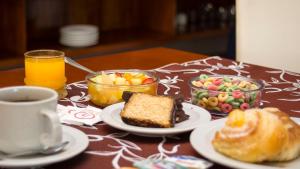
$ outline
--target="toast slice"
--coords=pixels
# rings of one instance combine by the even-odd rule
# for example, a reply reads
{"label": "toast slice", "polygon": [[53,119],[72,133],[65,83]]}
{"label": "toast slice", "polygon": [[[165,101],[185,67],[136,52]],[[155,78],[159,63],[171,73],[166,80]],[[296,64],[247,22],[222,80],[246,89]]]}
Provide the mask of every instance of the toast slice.
{"label": "toast slice", "polygon": [[154,96],[142,93],[132,93],[132,94],[126,103],[123,109],[120,114],[123,121],[128,124],[138,126],[144,127],[148,127],[167,128],[174,127],[175,121],[175,102],[173,98],[166,96]]}

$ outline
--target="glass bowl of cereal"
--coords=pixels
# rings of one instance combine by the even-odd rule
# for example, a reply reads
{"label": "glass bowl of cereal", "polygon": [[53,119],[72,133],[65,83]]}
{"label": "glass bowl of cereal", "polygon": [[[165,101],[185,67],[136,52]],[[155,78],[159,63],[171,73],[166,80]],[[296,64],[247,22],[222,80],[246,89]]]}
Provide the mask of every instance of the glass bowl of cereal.
{"label": "glass bowl of cereal", "polygon": [[234,109],[240,109],[244,110],[250,108],[259,107],[264,86],[260,80],[256,80],[240,76],[224,75],[210,75],[202,74],[199,76],[191,79],[189,83],[191,91],[191,100],[193,104],[200,106],[208,110],[220,112],[227,113]]}
{"label": "glass bowl of cereal", "polygon": [[105,107],[109,105],[123,101],[122,96],[124,91],[136,92],[140,92],[149,94],[153,95],[157,95],[157,91],[159,79],[155,74],[147,71],[138,70],[134,69],[127,70],[109,70],[87,75],[86,79],[91,102],[101,107]]}

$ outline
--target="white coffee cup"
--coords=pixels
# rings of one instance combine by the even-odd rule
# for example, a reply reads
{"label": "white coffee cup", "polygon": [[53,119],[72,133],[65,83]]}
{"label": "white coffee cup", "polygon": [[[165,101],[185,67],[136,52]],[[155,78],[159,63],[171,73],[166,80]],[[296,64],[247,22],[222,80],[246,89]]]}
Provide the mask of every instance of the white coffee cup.
{"label": "white coffee cup", "polygon": [[0,151],[7,153],[14,153],[45,148],[56,145],[62,142],[62,129],[57,112],[56,112],[58,96],[57,92],[51,89],[41,87],[25,86],[17,86],[13,87],[0,88]]}

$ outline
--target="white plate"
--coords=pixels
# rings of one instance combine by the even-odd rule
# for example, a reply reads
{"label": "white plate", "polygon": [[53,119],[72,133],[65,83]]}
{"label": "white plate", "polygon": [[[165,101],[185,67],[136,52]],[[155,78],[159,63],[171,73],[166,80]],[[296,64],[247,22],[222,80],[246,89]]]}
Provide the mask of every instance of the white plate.
{"label": "white plate", "polygon": [[63,46],[76,47],[86,47],[96,45],[98,42],[98,40],[87,41],[83,42],[79,41],[66,41],[60,40],[60,44],[65,45]]}
{"label": "white plate", "polygon": [[[228,157],[221,154],[214,150],[213,146],[212,146],[211,142],[213,139],[216,131],[219,131],[225,124],[226,118],[222,118],[224,119],[215,120],[205,124],[201,125],[192,132],[190,136],[190,142],[192,146],[198,153],[207,158],[215,162],[229,167],[243,169],[261,169],[294,168],[300,168],[300,157],[297,159],[289,162],[273,163],[268,163],[258,164],[242,162]],[[300,119],[298,118],[291,118],[299,124],[300,123]]]}
{"label": "white plate", "polygon": [[141,127],[130,125],[127,124],[123,122],[120,116],[120,113],[124,106],[124,102],[123,102],[121,103],[114,104],[105,108],[101,114],[102,114],[102,118],[104,122],[113,127],[118,129],[127,131],[132,133],[138,135],[153,137],[169,135],[173,135],[193,130],[195,128],[200,124],[206,123],[210,121],[211,120],[211,116],[209,112],[202,108],[188,103],[182,103],[184,112],[190,116],[188,120],[176,124],[175,127],[171,128],[153,128]]}
{"label": "white plate", "polygon": [[60,40],[67,41],[85,41],[98,40],[99,36],[98,32],[97,34],[92,34],[88,36],[62,36],[61,35]]}
{"label": "white plate", "polygon": [[39,166],[43,166],[66,160],[71,158],[75,156],[84,151],[87,147],[89,143],[88,136],[81,131],[77,129],[67,126],[63,126],[63,141],[68,141],[70,142],[65,148],[63,151],[56,154],[48,155],[47,156],[43,155],[35,155],[29,156],[19,157],[8,159],[4,159],[0,160],[0,167],[10,168],[31,167]]}
{"label": "white plate", "polygon": [[65,26],[60,29],[61,34],[72,35],[84,35],[98,33],[99,31],[98,27],[94,25],[87,25],[83,24],[79,24],[77,25],[69,25]]}

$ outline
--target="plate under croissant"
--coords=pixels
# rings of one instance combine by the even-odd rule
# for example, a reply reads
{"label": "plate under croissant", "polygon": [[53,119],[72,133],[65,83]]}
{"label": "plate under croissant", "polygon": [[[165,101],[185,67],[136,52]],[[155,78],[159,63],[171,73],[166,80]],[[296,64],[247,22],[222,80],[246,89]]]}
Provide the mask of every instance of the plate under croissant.
{"label": "plate under croissant", "polygon": [[[193,131],[190,136],[190,141],[192,146],[198,153],[214,162],[233,168],[246,169],[275,169],[280,168],[299,169],[300,167],[300,157],[294,160],[287,162],[282,162],[262,163],[260,164],[248,163],[236,160],[233,159],[223,155],[214,150],[213,145],[212,147],[211,141],[213,140],[215,133],[221,129],[225,124],[226,118],[222,118],[222,119],[212,121],[208,123],[202,124]],[[292,118],[296,123],[300,124],[300,118]]]}

